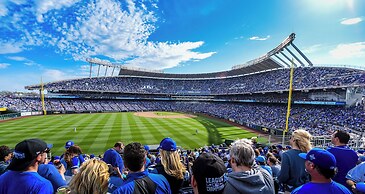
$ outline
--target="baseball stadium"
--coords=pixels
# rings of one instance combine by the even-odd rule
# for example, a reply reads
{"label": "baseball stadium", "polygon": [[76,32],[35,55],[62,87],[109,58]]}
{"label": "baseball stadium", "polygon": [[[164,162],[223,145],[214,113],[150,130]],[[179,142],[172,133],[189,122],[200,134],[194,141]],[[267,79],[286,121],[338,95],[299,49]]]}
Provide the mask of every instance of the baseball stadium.
{"label": "baseball stadium", "polygon": [[[296,34],[292,33],[276,47],[260,57],[234,67],[230,70],[210,73],[192,74],[173,74],[160,71],[123,67],[123,66],[92,58],[85,59],[89,63],[90,72],[89,77],[24,86],[32,92],[26,95],[2,94],[0,104],[2,108],[0,131],[2,143],[14,147],[15,143],[27,138],[40,138],[53,145],[53,153],[62,154],[65,142],[71,140],[77,143],[85,153],[101,154],[118,140],[126,144],[136,141],[146,145],[156,146],[165,137],[171,137],[184,149],[193,149],[208,145],[218,145],[242,138],[258,137],[258,141],[263,144],[282,143],[287,144],[287,136],[294,130],[300,128],[305,129],[315,136],[312,141],[318,146],[326,146],[330,141],[329,135],[338,129],[348,131],[354,139],[361,140],[352,142],[353,146],[362,147],[362,133],[365,127],[364,100],[365,70],[342,66],[323,67],[312,64],[311,60],[294,44]],[[112,71],[111,76],[106,76],[108,71]]]}

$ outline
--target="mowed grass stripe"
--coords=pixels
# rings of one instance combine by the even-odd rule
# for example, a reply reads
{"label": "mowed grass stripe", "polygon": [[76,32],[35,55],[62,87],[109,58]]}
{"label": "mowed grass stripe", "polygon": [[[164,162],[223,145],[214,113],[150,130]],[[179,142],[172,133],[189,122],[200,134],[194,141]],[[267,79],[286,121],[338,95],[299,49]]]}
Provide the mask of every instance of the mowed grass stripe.
{"label": "mowed grass stripe", "polygon": [[12,133],[10,133],[6,135],[2,135],[2,138],[5,138],[10,140],[17,139],[38,138],[50,137],[50,134],[54,131],[59,131],[59,129],[63,130],[63,125],[67,126],[69,122],[70,123],[74,123],[80,116],[77,116],[73,119],[66,119],[61,122],[53,117],[42,116],[38,116],[31,122],[29,122],[29,126],[21,126],[21,128],[18,128],[14,127],[10,129]]}
{"label": "mowed grass stripe", "polygon": [[[150,133],[153,137],[153,139],[147,139],[146,142],[142,142],[145,144],[150,145],[158,145],[161,141],[163,138],[168,137],[165,135],[168,135],[165,131],[161,126],[159,123],[155,122],[155,119],[141,117],[140,120],[144,122],[149,126],[151,130]],[[148,132],[149,131],[145,132],[148,133]]]}
{"label": "mowed grass stripe", "polygon": [[[48,142],[54,144],[54,149],[53,147],[52,151],[57,153],[61,153],[65,151],[64,144],[65,146],[66,141],[75,139],[74,137],[78,135],[78,133],[83,133],[84,127],[88,123],[89,123],[94,120],[100,116],[97,114],[91,114],[87,115],[83,115],[66,118],[70,120],[68,121],[74,121],[72,122],[67,122],[70,124],[66,126],[62,124],[62,126],[57,128],[55,133],[44,139]],[[74,131],[74,127],[76,127],[78,131],[74,132]],[[79,141],[75,143],[79,144]]]}
{"label": "mowed grass stripe", "polygon": [[[56,115],[38,116],[34,116],[0,123],[0,145],[7,145],[13,148],[17,143],[26,138],[35,137],[43,139],[48,143],[53,143],[54,146],[52,150],[54,154],[58,155],[64,152],[64,145],[67,140],[72,140],[82,148],[85,153],[101,154],[108,148],[112,147],[116,141],[121,141],[126,144],[133,142],[140,142],[143,144],[158,144],[164,137],[171,137],[176,141],[178,145],[184,148],[195,148],[214,143],[218,144],[226,139],[249,138],[257,135],[218,120],[201,116],[193,118],[178,118],[174,119],[168,118],[152,118],[138,117],[134,116],[132,112],[124,112],[122,113],[107,113],[85,114]],[[165,112],[162,114],[171,115],[177,115],[181,113],[171,113]],[[195,129],[198,129],[199,134],[195,135]],[[77,127],[77,132],[74,132],[74,127]]]}
{"label": "mowed grass stripe", "polygon": [[[201,133],[196,134],[196,129],[197,129],[196,125],[190,125],[184,124],[184,121],[191,119],[189,118],[181,118],[177,119],[174,119],[170,121],[171,124],[176,126],[180,126],[180,127],[185,130],[179,130],[180,136],[185,138],[181,145],[183,147],[195,148],[199,146],[201,142],[206,142],[207,140],[206,135],[207,137],[207,132],[204,130],[200,130],[200,132]],[[203,128],[201,127],[199,127],[199,129]]]}
{"label": "mowed grass stripe", "polygon": [[114,123],[118,114],[114,113],[113,114],[109,114],[106,116],[109,116],[105,119],[106,123],[105,121],[104,127],[101,128],[100,132],[94,140],[94,142],[89,145],[93,145],[97,144],[98,146],[96,147],[100,147],[101,150],[95,149],[91,146],[86,150],[89,154],[90,152],[91,151],[96,152],[101,151],[105,151],[105,147],[106,148],[113,145],[107,145],[110,144],[109,140],[110,134],[113,129],[113,128],[115,125]]}

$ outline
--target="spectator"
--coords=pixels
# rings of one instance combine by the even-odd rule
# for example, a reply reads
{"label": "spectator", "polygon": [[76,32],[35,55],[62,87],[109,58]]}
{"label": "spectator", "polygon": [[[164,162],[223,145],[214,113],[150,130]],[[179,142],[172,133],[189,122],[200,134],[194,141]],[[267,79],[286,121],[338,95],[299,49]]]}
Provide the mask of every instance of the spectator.
{"label": "spectator", "polygon": [[[48,164],[44,163],[40,164],[37,171],[39,175],[40,175],[51,182],[54,190],[54,192],[56,192],[58,188],[68,185],[67,184],[64,176],[65,170],[64,166],[59,162],[60,166],[61,164],[61,169],[57,169],[54,164]],[[49,148],[52,146],[48,145],[48,149]]]}
{"label": "spectator", "polygon": [[293,148],[283,153],[282,158],[281,170],[280,174],[278,178],[279,182],[283,184],[285,192],[290,192],[301,185],[309,181],[309,177],[305,170],[305,164],[304,166],[305,161],[299,157],[298,153],[307,153],[311,148],[311,142],[310,144],[311,135],[306,131],[301,129],[299,130],[295,130],[292,134],[290,138],[290,144]]}
{"label": "spectator", "polygon": [[74,175],[78,172],[79,167],[81,166],[81,162],[78,156],[82,154],[82,151],[80,147],[76,145],[72,145],[74,146],[71,146],[65,151],[64,156],[60,161],[62,163],[66,170],[65,174],[67,181],[69,181],[70,177]]}
{"label": "spectator", "polygon": [[362,162],[349,171],[346,176],[347,182],[346,180],[347,185],[351,188],[352,192],[357,194],[358,193],[359,193],[356,188],[356,184],[359,183],[364,183],[365,181],[365,162]]}
{"label": "spectator", "polygon": [[160,174],[162,175],[168,180],[171,190],[172,193],[178,193],[179,190],[182,186],[183,181],[184,177],[185,168],[182,163],[180,159],[180,155],[177,151],[176,143],[173,139],[169,138],[165,138],[160,142],[159,151],[161,158],[160,163],[155,166],[154,170],[150,171],[153,173]]}
{"label": "spectator", "polygon": [[295,189],[291,194],[305,194],[310,193],[331,194],[351,194],[350,190],[349,190],[344,186],[332,180],[332,179],[336,173],[336,159],[333,154],[325,150],[315,148],[306,153],[300,153],[298,157],[305,159],[305,168],[311,176],[311,181]]}
{"label": "spectator", "polygon": [[351,188],[346,182],[346,176],[349,171],[350,170],[355,167],[358,161],[358,157],[356,152],[347,146],[347,142],[348,143],[350,139],[350,135],[346,132],[345,131],[337,130],[336,132],[332,134],[331,138],[331,142],[333,143],[335,147],[329,147],[327,150],[335,156],[337,163],[338,172],[333,178],[333,180],[345,186],[349,189],[351,189]]}
{"label": "spectator", "polygon": [[143,146],[139,143],[131,143],[126,146],[124,150],[124,158],[125,164],[129,171],[126,181],[118,189],[113,192],[113,194],[131,194],[135,192],[140,192],[144,191],[146,193],[156,193],[160,194],[164,193],[169,194],[171,193],[170,187],[168,182],[164,176],[157,174],[148,173],[145,169],[146,155],[146,151]]}
{"label": "spectator", "polygon": [[80,171],[74,176],[69,184],[69,188],[73,193],[86,194],[103,194],[107,193],[109,176],[109,169],[108,165],[104,162],[100,160],[94,159],[90,159],[83,163],[81,167],[80,166]]}
{"label": "spectator", "polygon": [[191,184],[193,188],[194,194],[207,194],[211,193],[214,194],[218,194],[223,193],[226,181],[225,172],[226,174],[226,168],[222,159],[215,155],[210,153],[203,153],[195,160],[192,167],[192,171]]}
{"label": "spectator", "polygon": [[42,177],[37,173],[38,167],[41,164],[46,160],[46,152],[48,151],[47,144],[43,141],[39,139],[28,139],[19,143],[15,146],[14,157],[8,167],[8,171],[0,176],[0,194],[17,193],[32,193],[53,194],[53,188],[51,182],[46,179]]}
{"label": "spectator", "polygon": [[230,153],[230,161],[232,168],[233,172],[228,174],[228,178],[224,193],[228,194],[237,193],[259,193],[274,194],[274,184],[272,176],[265,170],[256,166],[254,166],[255,162],[255,154],[251,144],[249,140],[246,139],[237,140],[232,143]]}
{"label": "spectator", "polygon": [[113,167],[113,171],[112,176],[116,176],[120,178],[123,178],[123,174],[124,166],[123,160],[120,154],[122,153],[123,149],[124,146],[122,142],[116,142],[114,145],[114,147],[109,149],[104,153],[103,160],[104,161],[108,164],[109,164]]}
{"label": "spectator", "polygon": [[264,169],[267,170],[267,173],[268,171],[271,176],[273,173],[271,167],[266,164],[266,158],[263,156],[258,156],[257,158],[256,156],[256,161],[259,166]]}
{"label": "spectator", "polygon": [[8,162],[11,160],[12,156],[12,152],[8,146],[2,145],[4,146],[0,146],[0,175],[4,173],[9,164]]}

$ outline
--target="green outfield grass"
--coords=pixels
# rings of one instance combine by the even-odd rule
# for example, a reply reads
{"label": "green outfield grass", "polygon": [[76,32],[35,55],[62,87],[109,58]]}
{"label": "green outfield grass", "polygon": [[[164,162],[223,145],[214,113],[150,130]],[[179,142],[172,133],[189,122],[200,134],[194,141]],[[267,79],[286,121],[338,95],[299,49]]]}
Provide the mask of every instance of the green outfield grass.
{"label": "green outfield grass", "polygon": [[[198,116],[194,118],[148,118],[136,116],[131,113],[101,113],[97,114],[76,114],[60,115],[34,116],[0,123],[0,145],[7,145],[12,148],[19,142],[24,139],[33,138],[39,138],[44,140],[48,143],[52,143],[54,146],[52,150],[54,154],[61,154],[64,150],[65,141],[72,140],[83,149],[84,153],[102,154],[107,149],[113,146],[116,141],[121,141],[127,144],[134,141],[144,144],[154,145],[159,143],[164,137],[171,137],[176,141],[178,145],[186,149],[195,148],[212,144],[220,144],[226,139],[249,138],[257,135],[226,123],[215,119]],[[161,115],[175,115],[180,113],[157,112]],[[76,126],[77,132],[73,131]],[[198,134],[195,133],[198,129]]]}

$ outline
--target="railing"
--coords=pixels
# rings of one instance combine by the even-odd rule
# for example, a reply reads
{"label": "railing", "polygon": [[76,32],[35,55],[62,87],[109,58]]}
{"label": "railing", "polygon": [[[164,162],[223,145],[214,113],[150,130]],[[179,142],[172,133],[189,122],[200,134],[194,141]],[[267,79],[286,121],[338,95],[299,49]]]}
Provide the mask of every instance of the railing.
{"label": "railing", "polygon": [[0,120],[5,120],[19,117],[22,115],[19,113],[8,113],[10,114],[6,114],[0,115]]}

